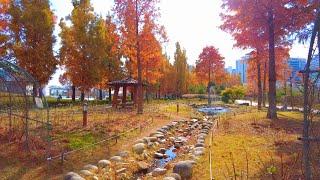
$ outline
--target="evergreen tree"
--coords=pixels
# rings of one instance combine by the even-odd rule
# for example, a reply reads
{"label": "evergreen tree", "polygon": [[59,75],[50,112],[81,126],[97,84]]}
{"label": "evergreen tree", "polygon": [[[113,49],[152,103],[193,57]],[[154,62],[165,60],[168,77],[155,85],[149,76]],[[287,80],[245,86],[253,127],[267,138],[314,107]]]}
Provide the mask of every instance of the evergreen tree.
{"label": "evergreen tree", "polygon": [[183,93],[185,93],[187,89],[186,84],[187,80],[188,66],[187,62],[186,51],[181,49],[179,42],[177,42],[176,45],[176,50],[174,56],[175,77],[176,81],[176,96],[181,97]]}

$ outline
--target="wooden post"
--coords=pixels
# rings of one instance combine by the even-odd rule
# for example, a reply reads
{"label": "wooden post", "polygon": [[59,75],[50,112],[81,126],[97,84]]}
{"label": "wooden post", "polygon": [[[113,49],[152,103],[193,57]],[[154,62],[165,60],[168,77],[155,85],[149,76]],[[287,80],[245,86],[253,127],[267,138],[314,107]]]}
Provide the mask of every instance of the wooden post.
{"label": "wooden post", "polygon": [[119,86],[117,85],[116,84],[113,98],[112,106],[115,107],[117,107],[118,103],[118,100]]}
{"label": "wooden post", "polygon": [[84,103],[83,106],[83,127],[86,127],[87,125],[87,119],[88,107],[87,103]]}
{"label": "wooden post", "polygon": [[176,110],[177,108],[177,113],[179,113],[179,105],[178,103],[176,107],[177,107]]}
{"label": "wooden post", "polygon": [[126,103],[127,93],[127,88],[124,84],[123,88],[123,92],[122,103],[122,107],[125,107]]}

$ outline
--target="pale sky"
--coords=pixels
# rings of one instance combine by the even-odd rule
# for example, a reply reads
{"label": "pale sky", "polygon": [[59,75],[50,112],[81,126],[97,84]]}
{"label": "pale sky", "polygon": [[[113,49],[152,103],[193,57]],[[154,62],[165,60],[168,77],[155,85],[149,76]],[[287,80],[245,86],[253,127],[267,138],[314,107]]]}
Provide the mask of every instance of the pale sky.
{"label": "pale sky", "polygon": [[[160,23],[165,26],[170,42],[163,46],[172,60],[175,48],[175,44],[178,40],[187,51],[188,63],[194,65],[201,51],[205,46],[212,45],[219,49],[220,54],[225,58],[226,67],[231,66],[235,67],[235,61],[243,56],[247,52],[237,48],[233,48],[234,40],[229,34],[219,29],[219,27],[222,23],[219,15],[222,11],[221,6],[223,0],[161,0],[160,4],[161,14]],[[72,8],[71,0],[51,0],[55,15],[58,16],[58,21],[62,17],[64,17],[72,12]],[[91,0],[95,12],[105,17],[107,13],[112,10],[113,0]],[[307,54],[307,47],[303,45],[295,44],[290,52],[290,57],[299,57],[306,58]],[[56,84],[53,82],[57,82],[58,75],[56,74],[50,84]],[[60,46],[58,40],[56,47],[56,51]],[[60,30],[57,25],[56,36]],[[62,73],[59,70],[58,73]]]}

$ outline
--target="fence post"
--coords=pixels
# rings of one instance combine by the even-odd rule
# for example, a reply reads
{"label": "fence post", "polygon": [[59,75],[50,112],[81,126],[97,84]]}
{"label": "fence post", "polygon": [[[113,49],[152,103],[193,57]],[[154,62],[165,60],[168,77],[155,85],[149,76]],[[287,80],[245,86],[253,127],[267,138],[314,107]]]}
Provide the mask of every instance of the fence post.
{"label": "fence post", "polygon": [[179,104],[176,105],[177,109],[177,115],[179,112]]}

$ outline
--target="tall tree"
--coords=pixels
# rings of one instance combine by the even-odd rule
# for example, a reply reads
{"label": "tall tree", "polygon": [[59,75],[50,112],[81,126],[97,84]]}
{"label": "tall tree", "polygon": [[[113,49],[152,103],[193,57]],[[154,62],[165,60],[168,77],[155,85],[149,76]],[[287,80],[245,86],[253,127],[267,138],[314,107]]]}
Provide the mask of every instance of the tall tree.
{"label": "tall tree", "polygon": [[21,0],[16,1],[11,1],[9,9],[10,20],[9,25],[11,33],[10,41],[14,57],[19,65],[25,69],[34,77],[39,81],[40,85],[45,85],[55,71],[59,62],[57,58],[55,58],[53,50],[53,45],[55,42],[55,38],[53,34],[55,22],[55,17],[52,10],[50,8],[49,0],[44,0],[40,1],[36,0],[31,0],[27,1]]}
{"label": "tall tree", "polygon": [[186,88],[188,68],[186,53],[186,50],[182,50],[179,42],[177,42],[176,45],[176,50],[174,54],[174,59],[175,77],[175,84],[176,82],[175,88],[176,92],[176,96],[181,97],[183,93],[185,93],[187,89]]}
{"label": "tall tree", "polygon": [[294,1],[280,0],[276,1],[272,0],[263,0],[259,1],[253,0],[224,0],[223,6],[227,11],[222,16],[224,20],[224,24],[229,26],[228,29],[235,34],[242,34],[244,38],[248,38],[255,37],[254,34],[246,33],[248,29],[255,29],[259,31],[260,37],[267,40],[269,59],[268,63],[269,71],[268,75],[269,87],[269,91],[268,95],[269,103],[267,117],[271,119],[277,119],[276,106],[276,64],[275,47],[282,44],[286,40],[286,36],[290,33],[300,28],[304,25],[303,19],[310,18],[301,16],[303,13],[303,9],[299,7],[304,5],[307,1]]}
{"label": "tall tree", "polygon": [[208,84],[212,82],[216,84],[220,84],[223,82],[223,78],[221,78],[225,75],[224,68],[224,59],[220,54],[216,48],[212,46],[208,46],[204,48],[199,56],[199,58],[196,62],[196,69],[197,75],[203,79],[205,79],[205,82]]}
{"label": "tall tree", "polygon": [[122,54],[120,44],[120,39],[119,34],[118,34],[116,25],[113,21],[113,17],[109,14],[106,18],[105,23],[105,30],[106,28],[105,35],[105,55],[106,55],[103,60],[103,65],[99,68],[101,68],[102,77],[100,83],[98,83],[98,88],[103,89],[108,87],[109,89],[109,102],[111,102],[111,87],[108,86],[108,82],[122,78],[123,74],[122,63],[120,59]]}
{"label": "tall tree", "polygon": [[72,82],[73,86],[79,87],[81,94],[81,100],[84,100],[84,93],[99,83],[102,77],[101,68],[103,64],[103,60],[106,56],[105,45],[106,47],[106,32],[105,23],[103,19],[94,14],[93,9],[90,3],[90,0],[73,0],[73,9],[71,14],[68,18],[71,24],[69,27],[62,18],[60,24],[61,30],[60,34],[61,40],[60,58],[65,68],[65,76]]}
{"label": "tall tree", "polygon": [[8,16],[9,0],[0,0],[0,57],[4,57],[7,53],[7,49],[8,33]]}
{"label": "tall tree", "polygon": [[[160,0],[115,0],[114,11],[118,19],[118,23],[120,27],[122,43],[124,51],[124,55],[127,59],[127,67],[130,75],[134,75],[133,71],[137,70],[138,86],[138,107],[137,111],[139,115],[143,113],[143,91],[142,87],[143,73],[143,64],[141,56],[141,49],[143,44],[147,44],[148,42],[144,40],[141,36],[144,27],[148,22],[144,20],[147,20],[154,25],[152,32],[157,33],[162,32],[163,28],[156,23],[158,18],[160,14],[157,6]],[[137,64],[135,69],[134,64]]]}

